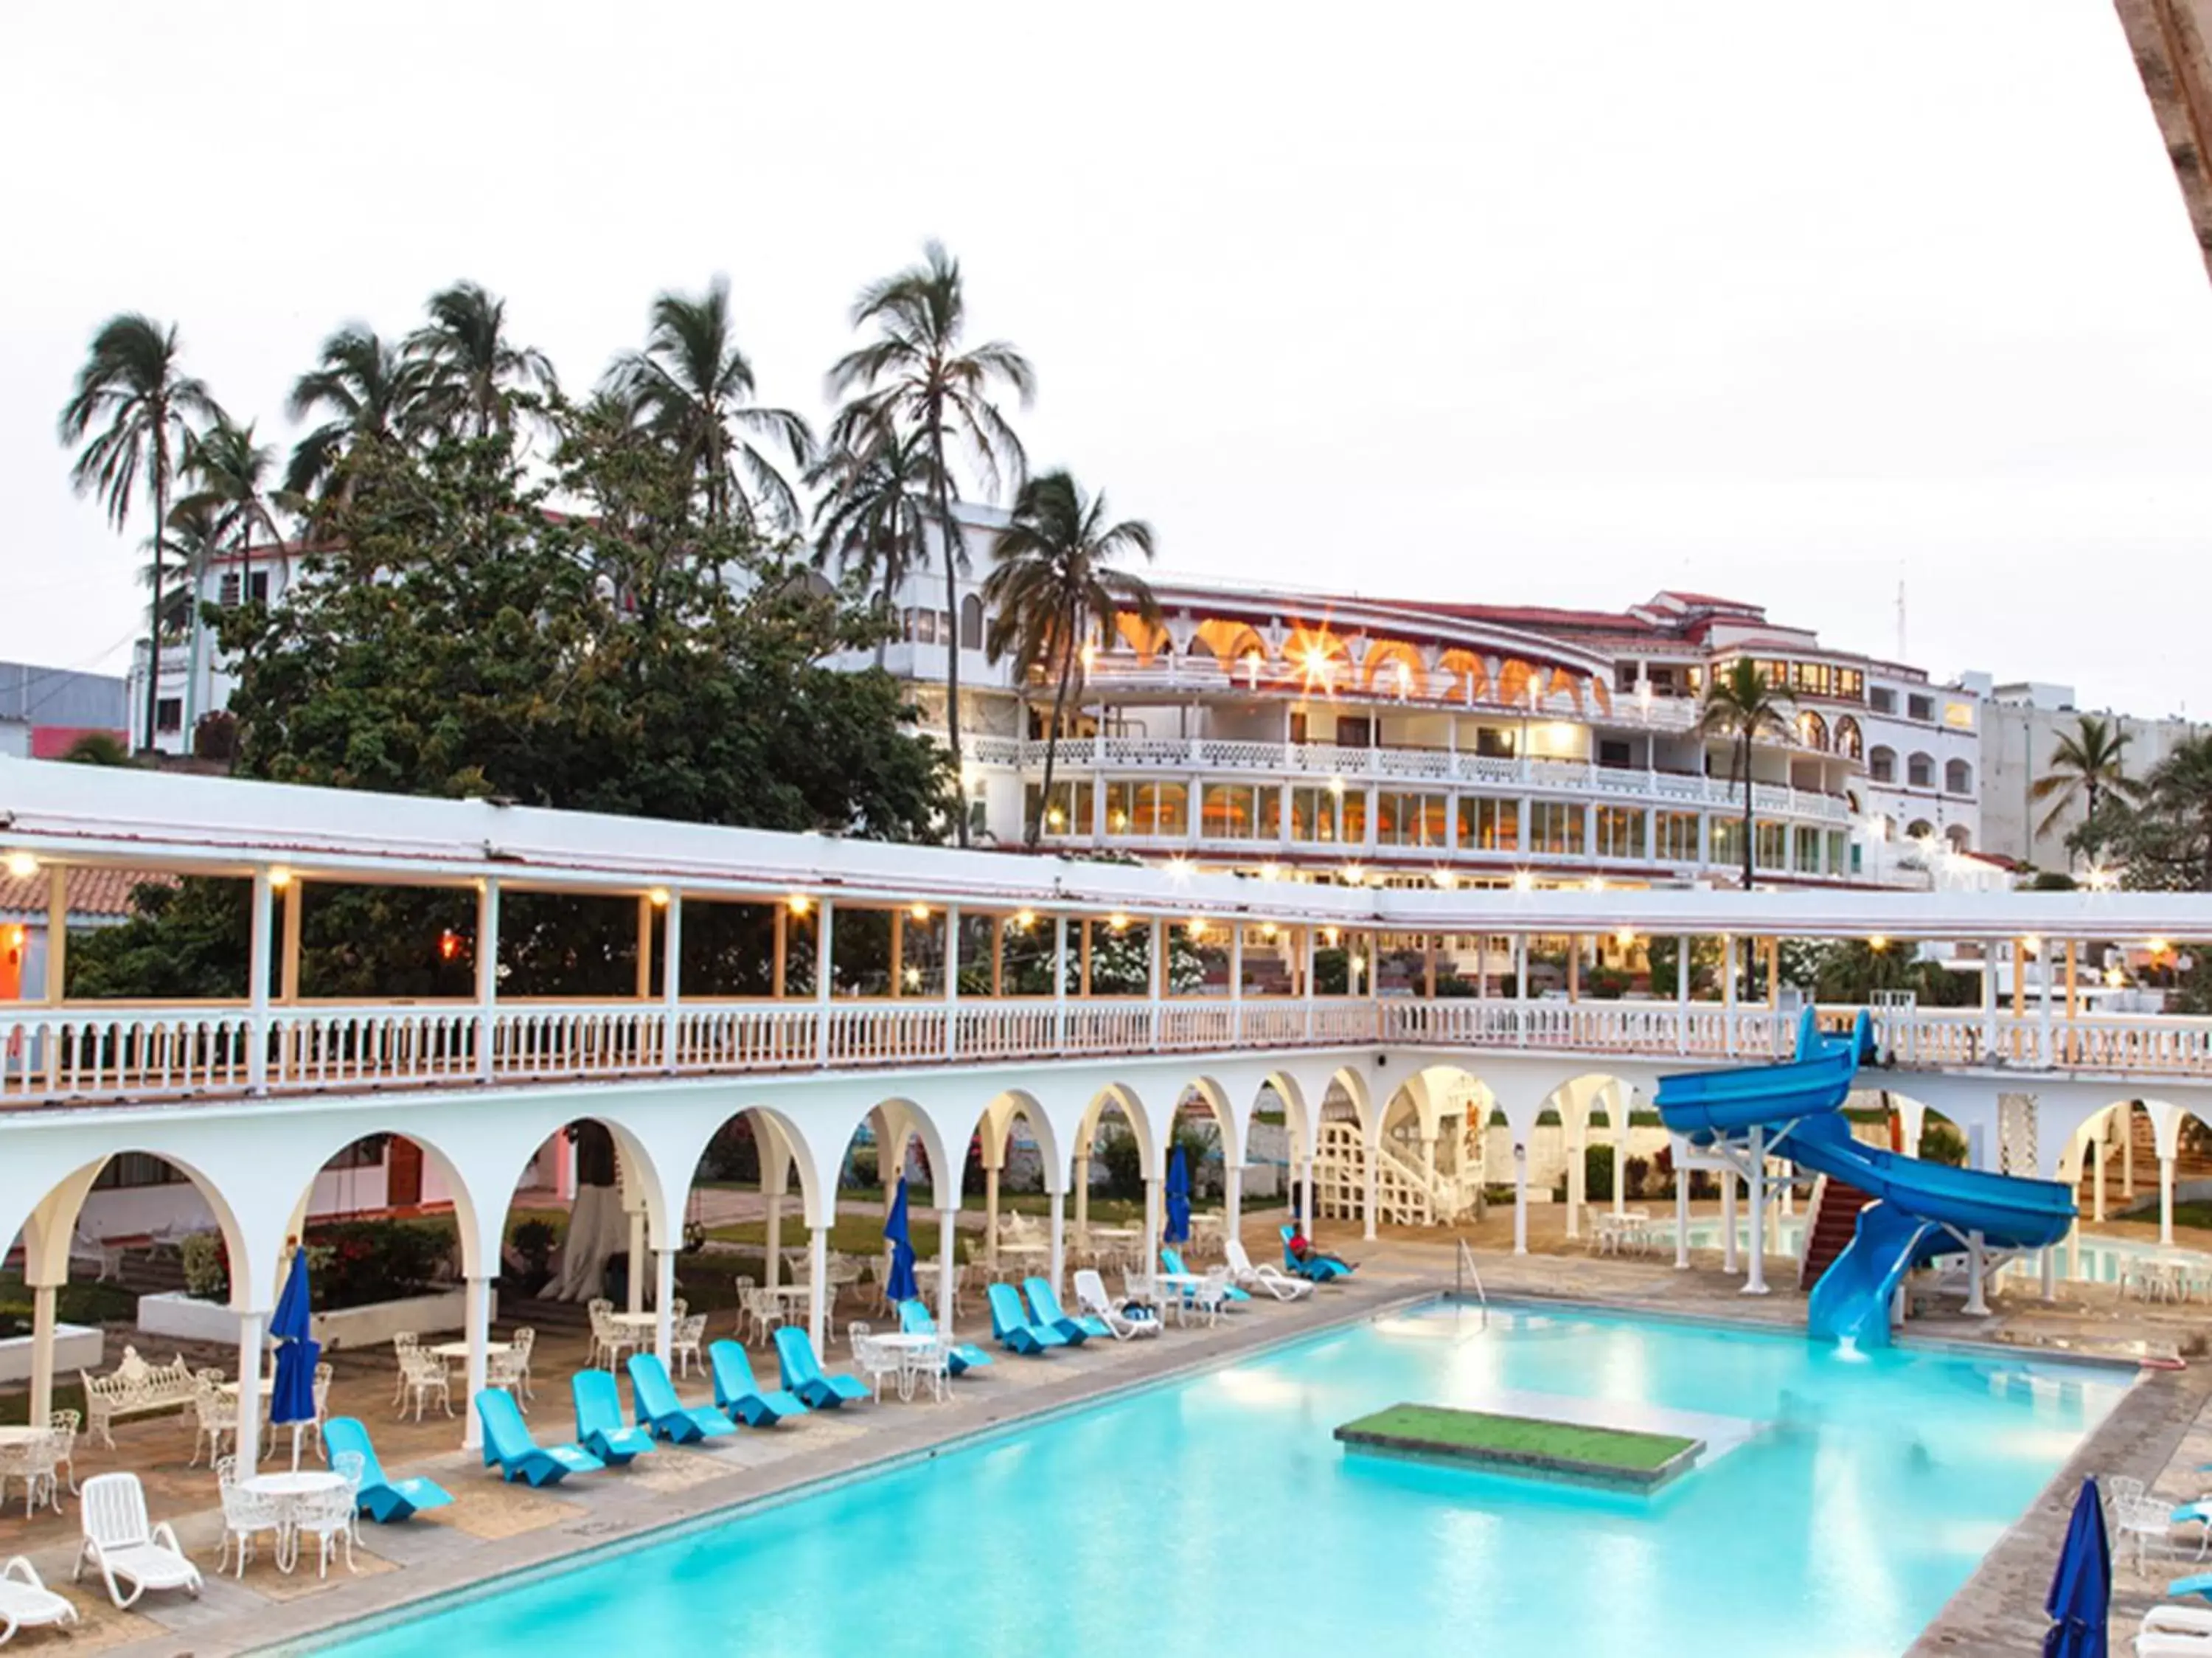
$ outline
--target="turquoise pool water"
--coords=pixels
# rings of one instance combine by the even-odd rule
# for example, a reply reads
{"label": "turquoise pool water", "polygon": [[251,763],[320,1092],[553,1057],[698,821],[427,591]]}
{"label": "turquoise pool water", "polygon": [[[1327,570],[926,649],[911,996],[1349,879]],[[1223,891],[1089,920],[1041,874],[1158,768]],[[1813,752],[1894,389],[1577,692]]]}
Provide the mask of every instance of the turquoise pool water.
{"label": "turquoise pool water", "polygon": [[[949,1654],[1223,1655],[1280,1648],[1302,1653],[1757,1655],[1859,1658],[1901,1652],[2128,1385],[2125,1373],[1895,1348],[1860,1358],[1798,1338],[1537,1310],[1476,1312],[1446,1305],[1358,1326],[438,1612],[337,1648],[345,1655],[776,1654],[778,1658]],[[1734,1447],[1651,1501],[1345,1454],[1329,1436],[1337,1423],[1399,1399],[1522,1407],[1542,1399],[1607,1402],[1640,1421],[1662,1411],[1699,1412]]]}
{"label": "turquoise pool water", "polygon": [[[2130,1263],[2147,1259],[2179,1263],[2195,1272],[2212,1271],[2212,1254],[2119,1236],[2085,1234],[2075,1238],[2070,1267],[2069,1245],[2057,1245],[2055,1271],[2062,1279],[2118,1285]],[[1690,1223],[1689,1238],[1692,1249],[1720,1251],[1724,1235],[1722,1224],[1717,1219],[1698,1219]],[[1802,1214],[1778,1221],[1778,1253],[1796,1256],[1799,1252],[1805,1222]],[[2014,1259],[2000,1270],[2000,1277],[2020,1282],[2036,1280],[2040,1275],[2039,1258],[2033,1253]],[[1673,1248],[1674,1228],[1670,1221],[1654,1227],[1662,1251]],[[1748,1249],[1750,1234],[1749,1220],[1739,1216],[1737,1229],[1739,1248]]]}

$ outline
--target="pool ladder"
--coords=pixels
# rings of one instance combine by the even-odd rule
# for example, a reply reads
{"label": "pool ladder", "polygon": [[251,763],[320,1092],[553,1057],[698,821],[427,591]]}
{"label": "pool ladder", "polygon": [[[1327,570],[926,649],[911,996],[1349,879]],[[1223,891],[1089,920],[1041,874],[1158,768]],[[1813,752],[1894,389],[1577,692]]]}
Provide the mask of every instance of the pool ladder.
{"label": "pool ladder", "polygon": [[1455,1267],[1455,1290],[1462,1297],[1471,1282],[1480,1308],[1480,1328],[1487,1330],[1488,1302],[1477,1264],[1468,1242],[1462,1239],[1458,1241]]}

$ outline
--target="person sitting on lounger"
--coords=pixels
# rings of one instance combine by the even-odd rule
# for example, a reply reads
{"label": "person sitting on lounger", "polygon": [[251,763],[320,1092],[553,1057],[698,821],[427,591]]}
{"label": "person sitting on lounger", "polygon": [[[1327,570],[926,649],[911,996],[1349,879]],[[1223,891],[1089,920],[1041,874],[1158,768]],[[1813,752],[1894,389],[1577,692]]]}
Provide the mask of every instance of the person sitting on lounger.
{"label": "person sitting on lounger", "polygon": [[1291,1234],[1285,1244],[1292,1259],[1302,1267],[1309,1267],[1316,1264],[1326,1264],[1347,1273],[1352,1267],[1340,1257],[1316,1250],[1305,1234],[1301,1225],[1294,1222]]}

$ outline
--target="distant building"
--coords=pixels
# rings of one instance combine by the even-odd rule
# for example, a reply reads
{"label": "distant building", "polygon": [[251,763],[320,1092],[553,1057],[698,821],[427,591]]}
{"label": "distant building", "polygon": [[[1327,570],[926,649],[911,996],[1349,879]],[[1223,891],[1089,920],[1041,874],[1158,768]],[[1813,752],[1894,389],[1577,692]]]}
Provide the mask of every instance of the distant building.
{"label": "distant building", "polygon": [[125,681],[120,677],[12,662],[0,662],[0,757],[58,759],[81,737],[95,732],[125,740],[127,726],[125,703]]}
{"label": "distant building", "polygon": [[2078,731],[2083,713],[2106,719],[2129,739],[2123,760],[2127,776],[2140,779],[2184,741],[2205,735],[2212,725],[2177,716],[2148,718],[2077,708],[2074,686],[2054,683],[2021,681],[1991,686],[1983,706],[1984,722],[1981,740],[1983,847],[1985,850],[2045,870],[2065,871],[2075,861],[2066,847],[2067,838],[2081,822],[2086,808],[2077,799],[2047,832],[2039,829],[2051,805],[2031,798],[2035,782],[2051,773],[2053,755],[2063,739]]}

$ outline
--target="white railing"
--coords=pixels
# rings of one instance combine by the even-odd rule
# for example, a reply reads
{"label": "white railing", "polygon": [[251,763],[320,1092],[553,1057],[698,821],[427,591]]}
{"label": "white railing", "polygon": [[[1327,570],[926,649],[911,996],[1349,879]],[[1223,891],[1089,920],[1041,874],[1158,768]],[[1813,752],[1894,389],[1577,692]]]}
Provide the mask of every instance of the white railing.
{"label": "white railing", "polygon": [[[1598,765],[1594,761],[1528,756],[1501,757],[1458,751],[1400,747],[1346,747],[1206,737],[1102,736],[1062,740],[1057,746],[1055,777],[1073,777],[1116,771],[1285,775],[1295,777],[1468,785],[1723,808],[1741,806],[1741,785],[1725,777]],[[1841,824],[1850,821],[1849,803],[1843,798],[1771,783],[1757,783],[1753,789],[1754,806],[1760,811]],[[1013,760],[1028,771],[1041,771],[1048,747],[1042,740],[1020,744]]]}
{"label": "white railing", "polygon": [[[1091,1056],[1382,1045],[1765,1063],[1790,1056],[1796,1015],[1763,1006],[1553,997],[1535,998],[1109,998],[892,999],[830,1003],[569,1003],[283,1005],[258,1014],[241,1006],[23,1008],[0,1015],[0,1105],[483,1083],[591,1082],[679,1074],[732,1074]],[[2212,1078],[2212,1020],[2158,1015],[2066,1017],[2059,1012],[1905,1008],[1871,1009],[1875,1039],[1888,1063],[1906,1070],[2077,1071],[2123,1077]],[[1859,1009],[1824,1005],[1818,1016],[1828,1031],[1849,1030]]]}

